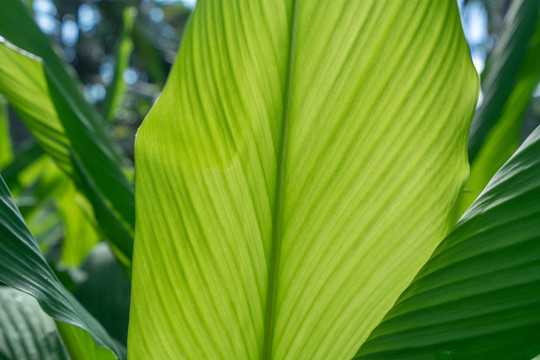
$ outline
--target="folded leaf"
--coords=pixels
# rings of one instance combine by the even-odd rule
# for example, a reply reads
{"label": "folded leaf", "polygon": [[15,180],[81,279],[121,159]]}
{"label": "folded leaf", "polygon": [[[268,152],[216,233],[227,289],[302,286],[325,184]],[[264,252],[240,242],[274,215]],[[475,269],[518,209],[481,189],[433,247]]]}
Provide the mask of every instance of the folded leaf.
{"label": "folded leaf", "polygon": [[529,360],[540,352],[540,221],[540,127],[530,136],[521,147],[497,173],[482,193],[461,219],[453,231],[441,244],[428,262],[383,321],[375,330],[357,355],[358,359],[484,359],[504,359]]}
{"label": "folded leaf", "polygon": [[452,214],[467,174],[466,137],[478,95],[477,78],[461,28],[455,0],[366,1],[201,0],[195,9],[164,92],[141,127],[136,139],[137,213],[132,302],[128,347],[132,359],[165,358],[222,359],[350,359],[450,229]]}
{"label": "folded leaf", "polygon": [[[103,328],[86,310],[60,282],[47,264],[34,239],[25,224],[20,213],[16,207],[2,178],[0,176],[0,281],[10,286],[33,296],[39,303],[45,312],[54,318],[70,325],[64,327],[64,331],[72,337],[76,336],[90,352],[95,351],[103,354],[105,359],[118,357],[122,358],[124,353],[121,348],[107,333]],[[111,351],[96,349],[99,345]],[[90,334],[97,344],[92,341]]]}

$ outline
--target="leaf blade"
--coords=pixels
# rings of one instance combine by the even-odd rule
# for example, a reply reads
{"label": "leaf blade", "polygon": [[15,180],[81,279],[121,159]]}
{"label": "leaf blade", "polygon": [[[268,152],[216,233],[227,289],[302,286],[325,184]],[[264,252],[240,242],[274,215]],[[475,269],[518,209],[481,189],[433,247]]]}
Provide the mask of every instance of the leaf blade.
{"label": "leaf blade", "polygon": [[[50,268],[40,251],[33,237],[26,226],[4,182],[0,176],[0,233],[2,237],[0,244],[0,277],[1,281],[12,287],[24,292],[36,298],[45,312],[56,319],[84,330],[92,336],[97,344],[110,350],[106,358],[114,358],[113,352],[120,359],[123,355],[123,350],[109,336],[103,328],[80,304],[59,281]],[[71,334],[79,333],[85,339],[85,345],[91,348],[97,345],[89,341],[89,336],[81,330],[67,328]]]}
{"label": "leaf blade", "polygon": [[[167,85],[136,137],[137,221],[132,303],[128,344],[130,356],[217,358],[346,358],[354,353],[451,226],[451,214],[467,173],[466,135],[477,93],[477,80],[460,27],[456,4],[447,0],[442,12],[428,1],[399,2],[307,2],[273,1],[224,3],[210,0],[198,2]],[[422,234],[406,239],[423,219]],[[451,91],[442,71],[462,93]],[[168,330],[154,336],[147,327]],[[377,285],[380,279],[391,278],[384,288]],[[360,267],[365,271],[359,279],[354,276]],[[276,273],[275,289],[269,280]],[[280,259],[272,259],[273,246]],[[373,300],[364,301],[367,294],[373,294]],[[416,251],[422,255],[406,259]]]}

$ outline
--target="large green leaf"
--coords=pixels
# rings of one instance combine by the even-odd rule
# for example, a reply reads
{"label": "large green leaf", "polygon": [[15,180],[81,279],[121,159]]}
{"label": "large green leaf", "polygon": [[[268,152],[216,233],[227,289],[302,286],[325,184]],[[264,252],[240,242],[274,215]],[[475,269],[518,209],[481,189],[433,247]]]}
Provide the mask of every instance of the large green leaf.
{"label": "large green leaf", "polygon": [[79,191],[85,194],[93,206],[96,218],[101,228],[125,264],[129,266],[132,250],[132,239],[134,220],[134,203],[133,188],[124,172],[125,162],[118,154],[110,138],[106,135],[104,122],[83,99],[75,82],[51,47],[47,38],[39,30],[19,0],[6,0],[0,2],[0,92],[4,94],[41,146],[75,182]]}
{"label": "large green leaf", "polygon": [[[60,329],[65,339],[78,339],[79,344],[83,344],[89,353],[100,352],[100,358],[115,358],[112,352],[119,357],[123,356],[122,348],[111,338],[103,328],[69,292],[59,281],[48,265],[40,251],[37,244],[25,224],[20,213],[16,207],[3,180],[0,177],[0,281],[12,287],[29,294],[36,298],[43,309],[52,317],[69,325]],[[66,344],[68,348],[73,347],[74,342],[69,340]],[[95,341],[101,348],[94,343],[90,335]]]}
{"label": "large green leaf", "polygon": [[140,129],[136,140],[137,212],[132,304],[128,348],[132,359],[164,358],[283,359],[350,359],[449,231],[453,212],[467,174],[466,137],[478,95],[478,81],[460,25],[457,5],[454,0],[379,1],[202,0],[198,3],[185,34],[178,57],[164,91]]}
{"label": "large green leaf", "polygon": [[504,166],[497,173],[479,197],[461,219],[453,231],[441,244],[428,262],[359,352],[356,358],[363,359],[498,359],[529,360],[540,352],[540,134],[539,127]]}
{"label": "large green leaf", "polygon": [[20,291],[3,286],[0,286],[0,359],[7,360],[39,360],[43,359],[54,360],[65,360],[69,359],[53,319],[44,313],[34,298]]}
{"label": "large green leaf", "polygon": [[[486,70],[484,92],[492,95],[486,98],[475,118],[478,124],[492,123],[492,125],[471,165],[471,172],[466,186],[467,190],[463,195],[460,206],[459,215],[463,214],[476,198],[501,166],[506,162],[519,147],[524,116],[534,90],[540,77],[540,2],[536,0],[514,1],[505,22],[501,39],[514,39],[510,41],[500,41],[488,61],[489,65]],[[500,55],[510,50],[503,47],[513,48],[518,41],[513,38],[519,36],[526,38],[525,45],[526,51],[517,64]],[[477,132],[473,137],[477,138],[481,135]],[[530,20],[537,20],[532,25]]]}

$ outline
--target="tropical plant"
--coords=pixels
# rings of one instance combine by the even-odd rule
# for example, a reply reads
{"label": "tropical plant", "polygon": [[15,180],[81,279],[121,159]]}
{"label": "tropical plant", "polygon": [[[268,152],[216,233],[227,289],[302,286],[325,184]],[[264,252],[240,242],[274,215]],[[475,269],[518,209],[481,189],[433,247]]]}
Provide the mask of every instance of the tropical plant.
{"label": "tropical plant", "polygon": [[[0,90],[38,143],[17,155],[6,149],[0,156],[0,280],[8,286],[0,286],[0,358],[102,359],[127,358],[122,330],[107,322],[102,299],[91,296],[96,286],[126,295],[125,274],[132,282],[127,353],[133,359],[531,359],[540,352],[540,127],[520,145],[519,134],[525,110],[540,76],[540,1],[515,0],[506,16],[501,36],[482,75],[483,102],[475,113],[479,83],[462,29],[455,0],[430,1],[200,0],[193,13],[165,88],[138,132],[135,147],[135,192],[131,165],[104,129],[117,99],[109,100],[102,115],[84,100],[75,77],[56,54],[19,0],[0,1]],[[67,228],[62,255],[69,272],[50,266],[43,254],[48,242],[36,240],[25,221],[23,206],[12,198],[36,181],[43,204],[53,191]],[[73,270],[83,263],[91,279],[74,282]],[[133,10],[126,11],[126,29],[132,25]],[[9,141],[5,131],[0,134],[0,149]],[[473,173],[462,196],[469,169],[468,153]],[[36,223],[42,218],[28,210]]]}

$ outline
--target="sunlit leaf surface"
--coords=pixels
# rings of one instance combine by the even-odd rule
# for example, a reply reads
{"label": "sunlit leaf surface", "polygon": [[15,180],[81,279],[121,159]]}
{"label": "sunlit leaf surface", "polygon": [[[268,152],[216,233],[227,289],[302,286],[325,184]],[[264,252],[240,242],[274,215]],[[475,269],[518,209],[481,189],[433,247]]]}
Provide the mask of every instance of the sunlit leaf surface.
{"label": "sunlit leaf surface", "polygon": [[478,92],[478,81],[462,31],[455,0],[366,1],[201,0],[194,11],[166,88],[139,131],[136,142],[136,200],[137,213],[132,304],[128,345],[131,359],[299,359],[346,359],[352,357],[451,228],[452,214],[467,175],[466,139]]}

